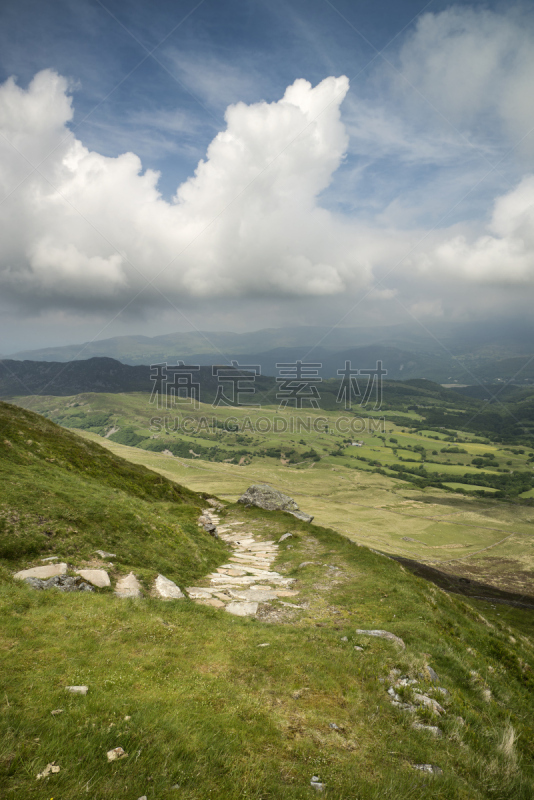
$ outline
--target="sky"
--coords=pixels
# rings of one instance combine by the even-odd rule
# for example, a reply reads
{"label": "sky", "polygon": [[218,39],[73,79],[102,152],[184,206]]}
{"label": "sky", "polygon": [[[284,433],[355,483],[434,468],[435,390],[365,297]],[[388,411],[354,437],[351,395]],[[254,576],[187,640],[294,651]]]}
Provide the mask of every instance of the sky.
{"label": "sky", "polygon": [[154,335],[183,330],[253,330],[291,325],[356,326],[418,321],[425,329],[435,322],[531,317],[534,276],[534,10],[532,3],[447,3],[436,0],[192,0],[119,2],[115,0],[3,0],[0,17],[0,353],[134,334]]}

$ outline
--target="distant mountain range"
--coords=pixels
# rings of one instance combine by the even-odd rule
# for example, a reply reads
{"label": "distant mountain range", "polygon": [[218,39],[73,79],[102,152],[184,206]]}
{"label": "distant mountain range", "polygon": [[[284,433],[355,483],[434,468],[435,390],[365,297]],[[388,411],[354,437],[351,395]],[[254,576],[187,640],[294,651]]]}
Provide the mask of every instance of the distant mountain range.
{"label": "distant mountain range", "polygon": [[[248,333],[214,332],[177,333],[153,337],[138,336],[120,337],[77,345],[18,352],[9,357],[11,361],[56,362],[77,362],[97,357],[115,359],[124,365],[137,366],[184,360],[188,363],[209,366],[237,361],[241,367],[259,365],[264,376],[278,375],[277,364],[299,361],[322,363],[319,373],[324,379],[337,377],[337,372],[349,360],[355,368],[369,369],[381,360],[389,378],[399,380],[422,378],[440,383],[474,384],[478,382],[489,383],[513,380],[518,383],[534,382],[534,324],[483,322],[456,325],[440,322],[434,323],[431,330],[416,324],[357,328],[336,328],[309,326],[268,329]],[[133,372],[128,380],[136,381]]]}

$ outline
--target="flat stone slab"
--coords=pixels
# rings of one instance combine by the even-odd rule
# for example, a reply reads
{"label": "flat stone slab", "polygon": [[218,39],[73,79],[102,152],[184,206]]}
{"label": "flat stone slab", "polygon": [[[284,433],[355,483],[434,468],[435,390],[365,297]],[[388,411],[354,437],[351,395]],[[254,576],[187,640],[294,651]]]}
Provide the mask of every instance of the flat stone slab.
{"label": "flat stone slab", "polygon": [[127,576],[118,580],[115,589],[115,593],[118,597],[125,598],[129,597],[138,598],[142,596],[140,583],[131,571]]}
{"label": "flat stone slab", "polygon": [[269,600],[277,599],[277,591],[256,589],[246,589],[244,590],[231,590],[232,596],[246,601],[257,602],[255,603],[265,602]]}
{"label": "flat stone slab", "polygon": [[257,612],[258,606],[258,602],[232,602],[225,606],[225,609],[227,612],[237,616],[255,616]]}
{"label": "flat stone slab", "polygon": [[216,598],[211,598],[207,599],[196,599],[194,602],[198,604],[210,606],[216,608],[221,608],[225,606],[224,602]]}
{"label": "flat stone slab", "polygon": [[65,689],[71,693],[74,694],[86,695],[88,691],[88,686],[84,685],[79,685],[77,686],[66,686]]}
{"label": "flat stone slab", "polygon": [[185,590],[188,596],[192,599],[207,599],[211,598],[213,590],[208,588],[198,587],[190,587]]}
{"label": "flat stone slab", "polygon": [[36,567],[20,571],[14,574],[14,579],[19,580],[24,580],[28,578],[48,579],[53,577],[65,575],[67,572],[67,564],[63,562],[56,564],[49,564],[44,566]]}
{"label": "flat stone slab", "polygon": [[159,574],[155,580],[153,588],[153,594],[161,599],[166,600],[183,599],[184,595],[178,586],[174,582],[160,574]]}
{"label": "flat stone slab", "polygon": [[108,573],[104,570],[100,569],[80,569],[75,572],[82,577],[86,581],[99,588],[107,587],[111,585]]}

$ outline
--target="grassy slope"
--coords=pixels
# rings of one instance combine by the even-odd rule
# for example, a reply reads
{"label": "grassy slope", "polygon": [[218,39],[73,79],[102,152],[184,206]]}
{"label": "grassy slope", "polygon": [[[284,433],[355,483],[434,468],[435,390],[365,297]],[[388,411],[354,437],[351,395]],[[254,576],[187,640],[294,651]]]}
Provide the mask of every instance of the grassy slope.
{"label": "grassy slope", "polygon": [[[3,533],[4,559],[0,582],[2,629],[0,636],[0,784],[5,798],[127,800],[140,797],[226,800],[245,797],[261,800],[310,797],[310,776],[319,774],[332,798],[458,798],[462,800],[530,798],[534,790],[532,767],[532,620],[523,612],[463,602],[410,575],[399,565],[321,526],[306,526],[288,515],[231,507],[225,513],[260,538],[276,538],[290,530],[294,536],[281,547],[277,568],[297,580],[297,608],[277,603],[263,607],[258,620],[241,620],[185,600],[175,603],[122,601],[105,591],[87,595],[38,592],[11,580],[9,573],[30,562],[28,557],[52,553],[78,563],[99,546],[127,551],[115,561],[121,572],[132,568],[147,579],[158,570],[185,581],[227,558],[225,551],[194,525],[200,496],[120,459],[30,413],[0,404],[2,505],[13,527]],[[438,723],[444,735],[441,740],[409,727],[414,717],[391,706],[386,693],[392,667],[417,678],[427,664],[433,666],[449,694],[443,719],[418,711],[418,721]],[[401,653],[390,643],[357,635],[357,628],[385,628],[404,638],[407,648]],[[436,779],[413,770],[413,763],[437,763],[445,773]],[[108,765],[105,752],[119,744],[130,754],[126,760]],[[87,683],[91,689],[86,697],[66,695],[64,685]],[[53,760],[62,771],[43,782],[34,777]]]}
{"label": "grassy slope", "polygon": [[97,444],[79,437],[34,414],[0,402],[0,477],[2,484],[0,503],[0,564],[4,570],[21,569],[39,562],[40,558],[55,555],[80,565],[94,560],[96,548],[117,553],[114,563],[115,574],[124,574],[133,569],[148,583],[159,571],[180,583],[189,582],[224,557],[224,548],[198,528],[196,522],[203,501],[201,496],[158,475],[112,454]]}
{"label": "grassy slope", "polygon": [[[0,752],[3,797],[74,800],[84,795],[96,799],[179,798],[190,800],[248,798],[259,800],[311,797],[310,777],[318,774],[328,787],[325,795],[340,800],[391,798],[479,800],[489,798],[528,800],[534,791],[532,761],[532,623],[523,613],[465,603],[404,572],[402,567],[323,528],[310,528],[285,515],[230,507],[232,519],[246,522],[245,529],[272,538],[291,529],[294,537],[282,546],[277,568],[298,579],[300,609],[286,606],[264,607],[259,620],[244,620],[184,601],[173,603],[120,601],[111,596],[41,593],[7,582],[1,586],[3,700],[0,710],[4,735]],[[427,663],[435,668],[450,696],[435,695],[448,711],[441,719],[419,711],[417,721],[440,725],[442,739],[411,729],[412,715],[391,707],[386,692],[392,667],[417,678]],[[404,638],[407,647],[403,653],[390,643],[357,635],[357,628],[385,628]],[[435,778],[413,770],[413,763],[437,763],[445,774]],[[119,744],[130,754],[126,760],[108,765],[105,752]],[[86,683],[91,687],[86,698],[66,695],[64,685]],[[52,760],[62,771],[45,782],[34,778]],[[297,568],[303,560],[315,562],[311,567]],[[432,694],[430,683],[422,679],[422,688]]]}

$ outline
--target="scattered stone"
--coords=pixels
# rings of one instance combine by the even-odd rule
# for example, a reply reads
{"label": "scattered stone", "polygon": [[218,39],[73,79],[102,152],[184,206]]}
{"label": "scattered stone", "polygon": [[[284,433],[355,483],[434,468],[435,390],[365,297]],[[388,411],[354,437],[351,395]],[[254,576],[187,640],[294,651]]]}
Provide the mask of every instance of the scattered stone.
{"label": "scattered stone", "polygon": [[110,581],[108,573],[102,569],[82,569],[75,572],[86,581],[99,588],[104,588],[110,586]]}
{"label": "scattered stone", "polygon": [[68,692],[75,694],[86,695],[88,691],[88,686],[84,685],[79,685],[81,686],[67,686],[65,687]]}
{"label": "scattered stone", "polygon": [[365,649],[359,646],[354,646],[354,649],[358,651],[362,651]]}
{"label": "scattered stone", "polygon": [[432,667],[431,667],[427,665],[426,667],[426,671],[428,675],[428,676],[433,683],[437,683],[439,680],[439,678],[437,674]]}
{"label": "scattered stone", "polygon": [[348,642],[348,637],[346,636],[342,636],[340,640],[343,642]]}
{"label": "scattered stone", "polygon": [[414,693],[413,697],[416,704],[423,705],[431,710],[431,711],[440,715],[446,711],[442,707],[437,701],[422,694]]}
{"label": "scattered stone", "polygon": [[311,522],[313,517],[302,512],[295,500],[279,491],[266,484],[251,485],[247,490],[237,501],[247,506],[256,506],[268,510],[276,510],[285,511],[306,522]]}
{"label": "scattered stone", "polygon": [[339,730],[339,728],[336,723],[330,723],[329,726],[330,729],[335,730]]}
{"label": "scattered stone", "polygon": [[260,647],[266,647],[270,646],[270,643],[262,643],[256,646]]}
{"label": "scattered stone", "polygon": [[14,579],[19,580],[24,580],[27,578],[35,578],[45,580],[53,577],[66,575],[67,571],[67,564],[63,562],[56,564],[52,564],[20,571],[14,574]]}
{"label": "scattered stone", "polygon": [[319,777],[317,776],[313,776],[310,782],[310,786],[316,790],[318,792],[323,792],[325,787],[324,788],[324,784],[319,781]]}
{"label": "scattered stone", "polygon": [[140,800],[147,800],[147,796],[145,795],[143,796],[137,799]]}
{"label": "scattered stone", "polygon": [[118,580],[116,586],[115,593],[118,597],[125,598],[129,597],[134,598],[141,598],[141,586],[134,574],[131,571],[128,575]]}
{"label": "scattered stone", "polygon": [[58,560],[58,557],[54,556],[52,557],[42,558],[41,561],[44,562],[49,562],[53,561]]}
{"label": "scattered stone", "polygon": [[299,564],[298,569],[304,568],[305,567],[310,566],[315,564],[315,562],[311,561],[306,561]]}
{"label": "scattered stone", "polygon": [[225,606],[225,609],[227,612],[237,616],[254,616],[257,612],[258,606],[258,602],[233,602]]}
{"label": "scattered stone", "polygon": [[124,758],[128,757],[128,754],[124,751],[122,747],[118,746],[107,752],[107,756],[108,762],[110,762]]}
{"label": "scattered stone", "polygon": [[438,738],[442,737],[442,731],[436,726],[428,725],[416,722],[413,722],[411,727],[416,730],[426,731],[431,734]]}
{"label": "scattered stone", "polygon": [[112,558],[116,557],[116,553],[111,553],[101,550],[96,550],[95,552],[102,558]]}
{"label": "scattered stone", "polygon": [[299,594],[299,592],[294,590],[278,590],[276,593],[279,598],[286,597],[290,597],[295,596]]}
{"label": "scattered stone", "polygon": [[283,534],[278,541],[280,543],[288,539],[288,538],[292,538],[292,534],[288,532],[288,533]]}
{"label": "scattered stone", "polygon": [[441,768],[435,765],[429,764],[413,764],[412,766],[417,769],[426,773],[435,774],[444,774]]}
{"label": "scattered stone", "polygon": [[55,774],[60,772],[60,766],[55,764],[57,763],[53,762],[49,763],[41,773],[37,774],[36,778],[39,779],[47,777],[51,774]]}
{"label": "scattered stone", "polygon": [[183,599],[184,595],[179,588],[174,582],[160,574],[159,574],[155,580],[153,588],[153,593],[158,597],[164,600]]}
{"label": "scattered stone", "polygon": [[402,639],[394,634],[390,632],[382,630],[365,630],[359,629],[355,632],[361,635],[365,635],[377,637],[386,639],[394,642],[400,646],[404,650],[406,646]]}
{"label": "scattered stone", "polygon": [[124,718],[124,721],[128,721],[132,718],[131,717],[130,715],[126,715]]}
{"label": "scattered stone", "polygon": [[56,709],[51,711],[51,715],[58,715],[62,713],[63,713],[63,709]]}
{"label": "scattered stone", "polygon": [[90,585],[84,582],[80,576],[73,577],[69,577],[65,575],[51,577],[47,580],[43,580],[36,578],[25,578],[25,582],[33,588],[39,590],[46,590],[51,588],[55,588],[63,592],[86,591],[95,591]]}

